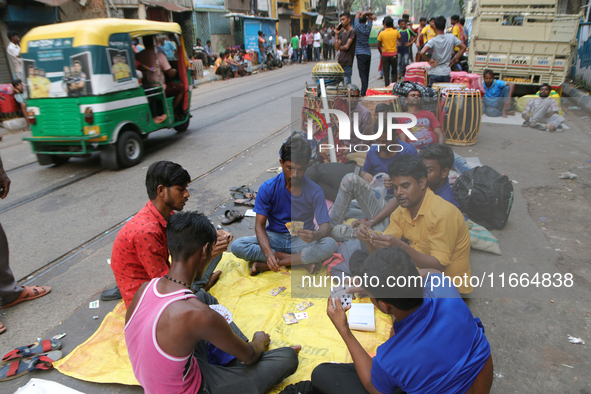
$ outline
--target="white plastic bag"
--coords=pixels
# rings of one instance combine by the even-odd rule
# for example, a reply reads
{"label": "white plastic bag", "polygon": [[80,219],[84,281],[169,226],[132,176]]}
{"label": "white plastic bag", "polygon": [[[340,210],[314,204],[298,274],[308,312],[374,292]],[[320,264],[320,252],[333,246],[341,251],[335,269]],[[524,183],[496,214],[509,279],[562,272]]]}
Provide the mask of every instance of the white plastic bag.
{"label": "white plastic bag", "polygon": [[387,190],[383,183],[384,183],[384,179],[390,178],[389,177],[389,175],[385,173],[382,172],[375,175],[371,183],[370,182],[370,187],[373,188],[376,193],[376,197],[379,199],[381,198],[385,198],[387,191]]}
{"label": "white plastic bag", "polygon": [[23,130],[27,127],[27,123],[25,118],[17,118],[8,120],[2,122],[2,126],[6,129],[10,131],[18,131]]}

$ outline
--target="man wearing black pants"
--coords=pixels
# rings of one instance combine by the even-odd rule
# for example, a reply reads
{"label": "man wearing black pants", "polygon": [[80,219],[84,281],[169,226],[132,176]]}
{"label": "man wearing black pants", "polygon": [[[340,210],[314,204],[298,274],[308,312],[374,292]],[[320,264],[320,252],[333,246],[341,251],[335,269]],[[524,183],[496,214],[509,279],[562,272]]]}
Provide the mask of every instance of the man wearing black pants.
{"label": "man wearing black pants", "polygon": [[390,16],[386,16],[383,21],[385,28],[378,36],[378,49],[381,49],[382,57],[382,64],[384,75],[384,83],[387,88],[390,84],[390,71],[392,76],[392,82],[397,82],[397,69],[398,65],[397,56],[398,55],[397,50],[401,37],[399,31],[393,27],[393,20]]}
{"label": "man wearing black pants", "polygon": [[371,51],[369,45],[369,38],[372,26],[372,21],[376,19],[375,15],[370,11],[363,12],[359,11],[355,14],[354,26],[357,36],[357,44],[355,48],[355,53],[357,60],[358,70],[361,81],[361,96],[365,96],[368,86],[369,77],[371,62]]}

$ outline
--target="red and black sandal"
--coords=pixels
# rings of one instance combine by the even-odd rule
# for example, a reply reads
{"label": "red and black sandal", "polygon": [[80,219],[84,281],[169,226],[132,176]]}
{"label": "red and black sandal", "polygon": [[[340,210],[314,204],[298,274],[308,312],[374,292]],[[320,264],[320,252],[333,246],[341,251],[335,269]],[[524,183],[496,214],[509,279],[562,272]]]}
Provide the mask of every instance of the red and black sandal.
{"label": "red and black sandal", "polygon": [[53,339],[47,339],[40,342],[42,343],[36,342],[26,346],[19,347],[7,353],[3,357],[1,361],[5,363],[12,360],[20,358],[29,357],[40,354],[61,349],[62,344],[59,340]]}
{"label": "red and black sandal", "polygon": [[0,382],[14,379],[33,371],[38,370],[48,370],[53,368],[53,363],[62,357],[62,352],[58,350],[56,351],[52,351],[43,355],[38,355],[25,359],[17,360],[0,368]]}

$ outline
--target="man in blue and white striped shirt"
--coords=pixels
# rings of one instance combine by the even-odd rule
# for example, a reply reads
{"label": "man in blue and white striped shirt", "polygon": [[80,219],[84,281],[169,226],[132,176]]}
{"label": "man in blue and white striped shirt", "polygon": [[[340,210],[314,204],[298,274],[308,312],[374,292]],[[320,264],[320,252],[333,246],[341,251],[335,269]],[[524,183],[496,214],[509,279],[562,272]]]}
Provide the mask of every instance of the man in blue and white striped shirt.
{"label": "man in blue and white striped shirt", "polygon": [[355,16],[354,24],[353,26],[357,34],[357,44],[355,48],[355,54],[357,59],[358,69],[361,81],[361,96],[365,96],[367,91],[371,62],[371,51],[369,45],[369,38],[371,31],[372,23],[376,18],[372,11],[366,11],[364,12],[358,11]]}

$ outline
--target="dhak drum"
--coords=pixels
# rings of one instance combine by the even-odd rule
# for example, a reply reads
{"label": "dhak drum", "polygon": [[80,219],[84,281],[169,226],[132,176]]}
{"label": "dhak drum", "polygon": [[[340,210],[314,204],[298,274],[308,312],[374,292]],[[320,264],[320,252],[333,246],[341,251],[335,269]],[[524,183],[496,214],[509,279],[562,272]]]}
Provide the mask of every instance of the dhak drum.
{"label": "dhak drum", "polygon": [[450,145],[461,146],[468,146],[476,144],[480,129],[482,114],[482,107],[481,92],[478,90],[465,89],[467,90],[453,90],[447,89],[442,92],[442,128],[446,139],[446,143]]}
{"label": "dhak drum", "polygon": [[[377,95],[373,96],[368,96],[361,98],[361,104],[370,111],[372,124],[379,118],[376,114],[376,109],[379,104],[384,104],[388,105],[392,107],[388,112],[402,112],[399,98],[395,95]],[[384,116],[384,125],[387,119]]]}
{"label": "dhak drum", "polygon": [[[437,93],[437,102],[441,105],[442,102],[441,99],[442,92],[445,90],[464,90],[468,88],[467,84],[461,83],[433,83],[432,87]],[[437,114],[436,114],[439,118],[440,114],[440,106],[438,104],[437,110]]]}
{"label": "dhak drum", "polygon": [[344,80],[344,71],[340,64],[336,63],[328,63],[322,62],[315,65],[312,71],[312,77],[319,86],[320,84],[320,79],[324,78],[324,82],[326,86],[332,86],[337,85]]}

